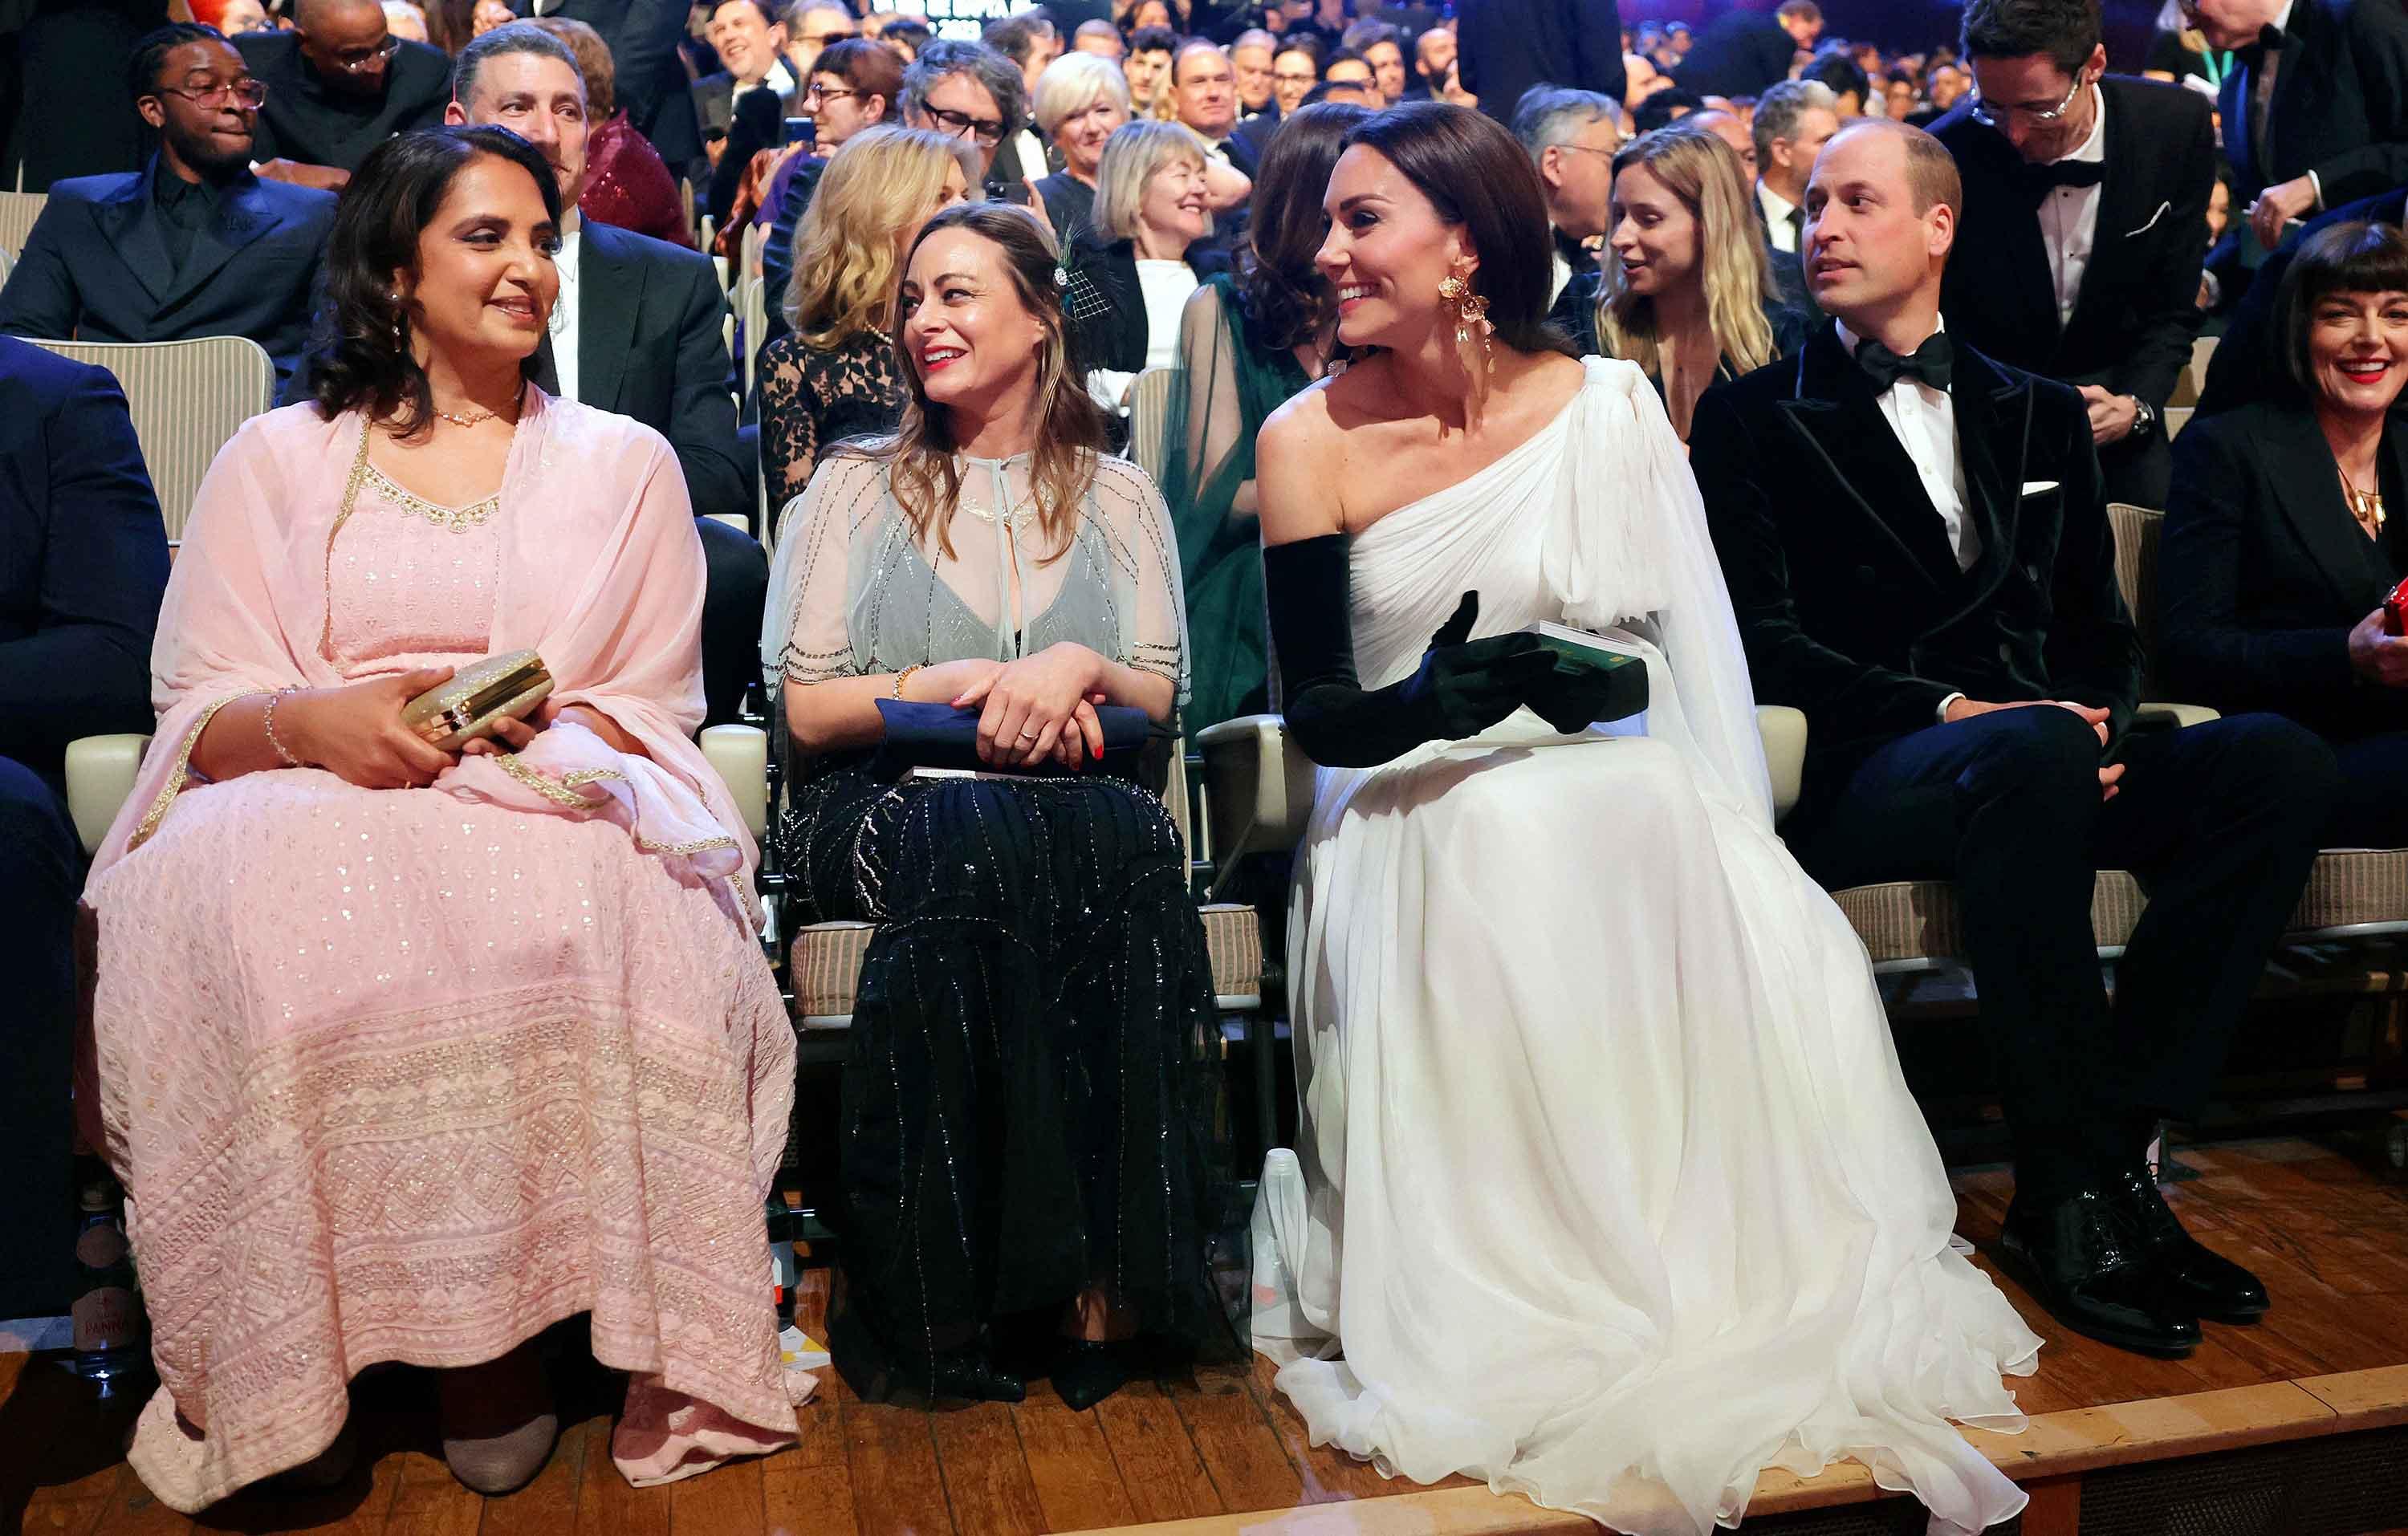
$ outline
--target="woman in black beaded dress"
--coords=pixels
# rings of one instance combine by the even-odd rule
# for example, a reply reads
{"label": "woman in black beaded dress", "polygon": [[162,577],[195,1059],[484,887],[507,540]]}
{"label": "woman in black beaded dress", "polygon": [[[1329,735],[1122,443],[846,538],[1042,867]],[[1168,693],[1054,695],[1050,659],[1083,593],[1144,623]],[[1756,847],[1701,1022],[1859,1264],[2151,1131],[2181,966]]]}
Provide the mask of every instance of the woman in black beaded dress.
{"label": "woman in black beaded dress", "polygon": [[825,447],[845,438],[891,434],[900,417],[906,392],[888,335],[902,255],[935,211],[964,200],[979,178],[974,153],[967,142],[924,130],[882,125],[850,138],[831,158],[796,234],[792,280],[782,301],[791,330],[766,348],[759,361],[762,470],[771,507],[786,508],[804,491]]}
{"label": "woman in black beaded dress", "polygon": [[[1167,725],[1185,695],[1186,655],[1176,543],[1162,499],[1140,469],[1103,455],[1107,420],[1083,392],[1060,305],[1054,241],[1027,209],[986,203],[940,211],[914,244],[896,302],[905,405],[896,437],[830,453],[788,516],[765,633],[798,759],[779,843],[811,919],[877,923],[864,963],[843,1083],[838,1290],[829,1314],[835,1364],[864,1399],[1020,1398],[1019,1377],[996,1366],[990,1341],[1021,1326],[1043,1340],[1060,1395],[1083,1408],[1122,1384],[1126,1336],[1225,1353],[1236,1345],[1208,1282],[1204,1249],[1215,1194],[1207,1168],[1217,1056],[1210,968],[1176,828],[1154,793],[1084,769],[1101,749],[1095,706],[1131,705]],[[898,777],[874,761],[887,697],[979,709],[982,758],[1037,777]]]}

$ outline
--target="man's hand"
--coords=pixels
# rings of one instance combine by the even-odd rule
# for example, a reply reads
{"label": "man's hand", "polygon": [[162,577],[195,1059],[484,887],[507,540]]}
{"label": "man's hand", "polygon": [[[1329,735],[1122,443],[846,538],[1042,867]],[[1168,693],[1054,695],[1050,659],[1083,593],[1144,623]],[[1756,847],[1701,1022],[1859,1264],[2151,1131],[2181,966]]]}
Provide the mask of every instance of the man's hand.
{"label": "man's hand", "polygon": [[2260,246],[2271,252],[2280,244],[2284,226],[2292,219],[2303,217],[2316,207],[2316,190],[2312,179],[2304,176],[2265,189],[2248,209],[2248,218]]}
{"label": "man's hand", "polygon": [[[1995,703],[1960,698],[1949,704],[1945,718],[1947,723],[1955,723],[1978,715],[2000,711],[2045,705],[2068,710],[2090,724],[2103,750],[2109,739],[2111,711],[2103,708],[2091,707],[2066,700],[2041,700]],[[2124,764],[2100,767],[2099,774],[2103,802],[2114,798],[2119,792],[2119,782],[2124,772]]]}
{"label": "man's hand", "polygon": [[2083,385],[2078,388],[2086,407],[2095,447],[2102,447],[2120,440],[2129,435],[2138,418],[2138,404],[2135,397],[2112,394],[2101,386]]}
{"label": "man's hand", "polygon": [[2376,686],[2394,688],[2408,686],[2408,639],[2387,633],[2385,610],[2379,608],[2360,621],[2351,631],[2347,643],[2350,663],[2358,675]]}
{"label": "man's hand", "polygon": [[351,173],[337,167],[304,164],[280,157],[261,164],[255,168],[255,175],[262,179],[336,193],[343,192],[351,179]]}

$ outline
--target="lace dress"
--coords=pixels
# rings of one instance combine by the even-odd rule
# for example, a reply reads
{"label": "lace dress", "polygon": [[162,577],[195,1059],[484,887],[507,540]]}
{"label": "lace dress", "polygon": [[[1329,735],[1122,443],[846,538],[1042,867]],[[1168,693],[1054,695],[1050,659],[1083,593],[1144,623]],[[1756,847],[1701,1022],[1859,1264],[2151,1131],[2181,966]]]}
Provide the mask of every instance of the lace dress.
{"label": "lace dress", "polygon": [[[864,964],[842,1084],[841,1196],[835,1212],[845,1285],[829,1325],[837,1366],[866,1398],[927,1385],[935,1356],[1018,1313],[1050,1333],[1066,1300],[1098,1283],[1137,1314],[1141,1328],[1205,1349],[1235,1343],[1206,1281],[1205,1246],[1217,1185],[1207,1166],[1218,1061],[1210,969],[1176,829],[1154,794],[1113,779],[883,779],[859,753],[829,754],[800,770],[779,838],[811,919],[877,922]],[[914,539],[877,460],[846,454],[828,461],[790,519],[763,646],[788,688],[968,657],[1011,659],[1065,640],[1185,682],[1176,553],[1161,502],[1140,470],[1103,459],[1068,552],[1041,564],[1025,461],[967,461],[952,556]]]}
{"label": "lace dress", "polygon": [[825,447],[848,438],[893,433],[898,422],[907,393],[890,339],[881,333],[862,331],[829,351],[810,347],[798,334],[785,334],[768,346],[759,363],[762,382],[760,439],[769,504],[783,510],[803,493]]}

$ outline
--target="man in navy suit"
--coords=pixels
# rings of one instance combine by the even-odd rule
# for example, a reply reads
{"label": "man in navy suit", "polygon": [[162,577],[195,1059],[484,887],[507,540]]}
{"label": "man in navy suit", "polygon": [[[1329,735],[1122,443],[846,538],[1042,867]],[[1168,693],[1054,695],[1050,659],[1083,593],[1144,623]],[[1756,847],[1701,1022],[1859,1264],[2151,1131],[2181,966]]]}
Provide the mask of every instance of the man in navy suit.
{"label": "man in navy suit", "polygon": [[289,375],[306,341],[311,299],[337,200],[330,193],[260,179],[249,168],[264,87],[252,77],[242,55],[212,27],[177,22],[150,33],[136,45],[127,80],[138,112],[161,134],[158,152],[143,172],[70,179],[56,184],[0,299],[0,332],[24,337],[142,342],[228,335],[249,337],[270,352],[281,379]]}
{"label": "man in navy suit", "polygon": [[65,744],[86,735],[152,730],[147,664],[169,564],[162,518],[120,388],[106,370],[68,361],[24,342],[0,337],[0,974],[7,977],[11,1001],[0,1018],[0,1230],[9,1234],[11,1257],[0,1266],[0,1316],[51,1315],[65,1310],[75,1271],[70,1080],[76,995],[73,924],[85,862],[63,797]]}

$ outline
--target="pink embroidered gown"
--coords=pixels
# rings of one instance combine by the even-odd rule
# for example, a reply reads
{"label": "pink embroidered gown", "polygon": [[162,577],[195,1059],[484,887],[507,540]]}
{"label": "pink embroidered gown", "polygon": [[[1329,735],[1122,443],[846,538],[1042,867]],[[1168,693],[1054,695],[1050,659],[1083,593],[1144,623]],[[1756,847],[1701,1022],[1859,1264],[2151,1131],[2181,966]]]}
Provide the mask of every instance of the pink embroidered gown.
{"label": "pink embroidered gown", "polygon": [[[333,525],[360,427],[281,410],[249,425],[211,470],[166,604],[156,667],[166,725],[86,893],[98,919],[94,1041],[107,1146],[127,1182],[162,1388],[141,1415],[130,1459],[164,1502],[190,1512],[322,1450],[345,1419],[349,1378],[379,1360],[460,1367],[494,1358],[555,1320],[589,1312],[595,1357],[634,1375],[613,1453],[633,1480],[663,1481],[790,1438],[795,1421],[776,1348],[761,1208],[782,1149],[792,1092],[793,1037],[735,883],[750,873],[750,843],[696,788],[709,772],[683,736],[639,725],[653,760],[620,759],[582,729],[558,725],[518,763],[575,762],[653,798],[632,823],[555,765],[531,810],[487,761],[422,790],[362,790],[317,768],[255,772],[217,784],[170,775],[208,721],[194,701],[238,696],[279,676],[318,686],[471,660],[532,640],[496,630],[563,605],[545,579],[589,597],[657,535],[652,581],[700,589],[700,562],[666,446],[633,423],[535,395],[500,495],[468,510],[437,509],[367,470],[349,521]],[[563,663],[562,692],[598,697],[628,683],[622,661],[580,662],[571,639],[545,639]],[[646,479],[615,507],[575,483],[595,456]],[[692,626],[664,645],[700,709]],[[236,622],[225,610],[256,583],[281,610]],[[321,573],[324,600],[284,603],[306,571]]]}

